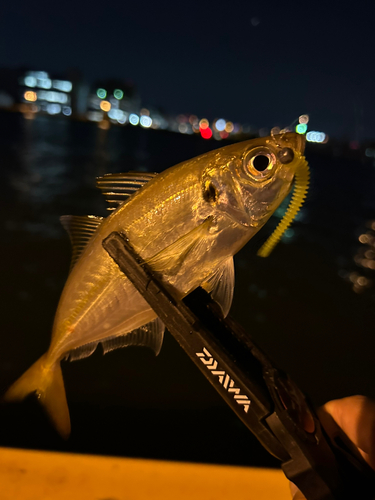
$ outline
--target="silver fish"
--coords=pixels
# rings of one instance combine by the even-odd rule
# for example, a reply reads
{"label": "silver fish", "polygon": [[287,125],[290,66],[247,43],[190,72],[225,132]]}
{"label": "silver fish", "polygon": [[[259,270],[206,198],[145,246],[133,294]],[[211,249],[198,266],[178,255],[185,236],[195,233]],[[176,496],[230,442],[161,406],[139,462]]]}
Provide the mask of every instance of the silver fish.
{"label": "silver fish", "polygon": [[180,299],[199,286],[203,286],[221,306],[224,316],[228,313],[233,298],[234,278],[233,257],[265,223],[290,191],[293,181],[296,180],[295,196],[270,248],[262,252],[267,254],[291,221],[305,197],[308,181],[308,166],[303,156],[304,138],[293,132],[269,137],[256,139],[228,146],[184,162],[168,169],[159,175],[136,173],[108,175],[98,179],[98,185],[114,209],[108,218],[66,216],[61,219],[73,242],[73,265],[58,306],[53,327],[51,343],[48,351],[25,372],[10,388],[4,396],[7,401],[20,400],[34,391],[61,435],[66,438],[70,432],[70,420],[60,363],[65,358],[72,360],[84,358],[93,353],[100,342],[105,352],[129,345],[147,345],[158,354],[163,340],[164,325],[102,247],[102,240],[113,231],[125,231],[136,251],[162,278],[166,286],[175,297]]}

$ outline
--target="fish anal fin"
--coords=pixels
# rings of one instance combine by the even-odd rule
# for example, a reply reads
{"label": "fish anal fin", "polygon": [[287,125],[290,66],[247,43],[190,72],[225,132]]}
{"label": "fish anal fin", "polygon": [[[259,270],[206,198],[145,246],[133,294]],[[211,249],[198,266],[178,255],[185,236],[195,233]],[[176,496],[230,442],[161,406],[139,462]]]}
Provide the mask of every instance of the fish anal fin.
{"label": "fish anal fin", "polygon": [[206,244],[208,234],[213,222],[213,218],[209,217],[201,224],[185,235],[181,237],[173,243],[146,261],[153,271],[168,274],[176,274],[188,255],[193,252],[199,253],[199,249]]}
{"label": "fish anal fin", "polygon": [[98,341],[88,343],[74,349],[67,354],[66,358],[70,361],[76,361],[82,359],[83,359],[92,355],[96,349],[98,345]]}
{"label": "fish anal fin", "polygon": [[119,348],[130,346],[143,346],[151,348],[155,353],[155,355],[158,355],[161,349],[164,335],[165,326],[159,318],[156,319],[130,332],[120,335],[113,336],[101,341],[104,354],[105,354]]}
{"label": "fish anal fin", "polygon": [[65,215],[60,218],[61,223],[68,233],[72,244],[72,256],[70,270],[70,272],[84,250],[87,244],[102,222],[104,217],[92,216],[94,215],[82,216]]}
{"label": "fish anal fin", "polygon": [[96,181],[96,186],[100,189],[108,205],[107,210],[112,211],[127,200],[132,194],[142,187],[156,176],[156,173],[138,172],[133,172],[113,174],[107,174],[101,177],[98,177]]}
{"label": "fish anal fin", "polygon": [[229,257],[219,266],[213,274],[204,281],[201,285],[206,291],[210,293],[214,301],[220,305],[225,318],[229,312],[233,298],[235,274],[234,273],[234,266],[233,257]]}

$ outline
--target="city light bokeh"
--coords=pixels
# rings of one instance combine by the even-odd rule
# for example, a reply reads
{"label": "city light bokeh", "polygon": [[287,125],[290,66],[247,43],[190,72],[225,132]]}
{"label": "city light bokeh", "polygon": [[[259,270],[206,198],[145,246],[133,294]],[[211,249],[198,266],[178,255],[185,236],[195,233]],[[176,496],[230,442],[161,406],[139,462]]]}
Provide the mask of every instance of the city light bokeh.
{"label": "city light bokeh", "polygon": [[301,134],[306,134],[307,142],[324,143],[328,142],[328,136],[324,132],[308,131],[309,115],[303,114],[296,120],[297,124],[293,127],[267,129],[263,128],[259,129],[246,123],[238,123],[222,117],[211,120],[206,117],[199,117],[195,114],[183,113],[176,116],[169,115],[154,106],[144,106],[137,91],[129,83],[118,80],[104,80],[95,82],[91,85],[81,80],[74,81],[67,79],[57,78],[45,71],[30,71],[19,72],[12,89],[6,91],[0,87],[0,108],[10,109],[14,111],[21,111],[27,119],[32,119],[37,113],[96,122],[100,128],[107,130],[113,125],[122,126],[139,126],[146,129],[165,130],[182,134],[192,135],[196,134],[206,141],[212,139],[219,141],[234,138],[240,140],[247,137],[264,136],[294,129]]}

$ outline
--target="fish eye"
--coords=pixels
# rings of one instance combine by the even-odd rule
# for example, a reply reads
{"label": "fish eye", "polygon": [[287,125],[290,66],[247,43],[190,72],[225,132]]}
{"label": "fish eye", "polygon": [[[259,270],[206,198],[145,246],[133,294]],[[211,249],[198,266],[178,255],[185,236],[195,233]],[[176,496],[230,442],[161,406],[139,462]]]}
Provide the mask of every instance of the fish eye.
{"label": "fish eye", "polygon": [[255,150],[249,151],[245,157],[244,156],[243,164],[246,175],[247,174],[251,177],[256,180],[263,180],[268,178],[272,175],[274,168],[276,164],[276,158],[274,154],[267,149],[263,148],[258,148]]}
{"label": "fish eye", "polygon": [[260,154],[259,154],[251,159],[252,165],[258,172],[262,172],[267,169],[270,163],[270,159],[268,155]]}

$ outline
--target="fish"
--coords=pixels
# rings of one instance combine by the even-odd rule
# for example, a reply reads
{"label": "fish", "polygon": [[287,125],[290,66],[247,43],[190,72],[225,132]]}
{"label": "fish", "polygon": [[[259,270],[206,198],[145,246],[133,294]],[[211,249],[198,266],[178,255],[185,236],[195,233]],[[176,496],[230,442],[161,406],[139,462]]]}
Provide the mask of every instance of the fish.
{"label": "fish", "polygon": [[73,246],[72,266],[56,311],[49,349],[8,390],[3,399],[9,402],[21,400],[34,392],[62,438],[67,438],[72,430],[61,367],[62,360],[78,360],[91,355],[100,343],[104,353],[131,345],[148,346],[158,355],[163,341],[164,325],[152,309],[104,249],[101,242],[113,231],[125,233],[137,253],[161,279],[165,286],[176,299],[181,299],[201,285],[220,306],[224,317],[228,314],[232,302],[234,285],[234,271],[233,256],[261,229],[290,191],[294,189],[289,208],[275,231],[258,252],[262,256],[267,256],[290,224],[306,197],[309,179],[308,165],[303,155],[305,143],[304,137],[296,133],[288,132],[268,137],[254,139],[226,146],[181,163],[158,174],[135,172],[120,174],[108,174],[97,179],[97,185],[108,201],[110,213],[108,217],[86,216],[63,216],[60,220],[68,232]]}

